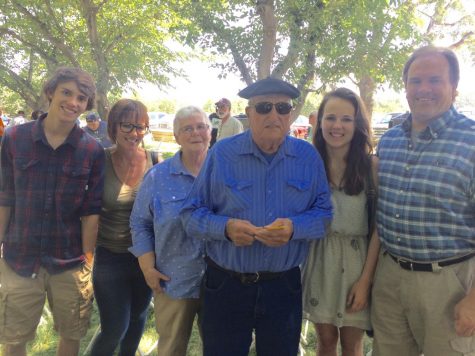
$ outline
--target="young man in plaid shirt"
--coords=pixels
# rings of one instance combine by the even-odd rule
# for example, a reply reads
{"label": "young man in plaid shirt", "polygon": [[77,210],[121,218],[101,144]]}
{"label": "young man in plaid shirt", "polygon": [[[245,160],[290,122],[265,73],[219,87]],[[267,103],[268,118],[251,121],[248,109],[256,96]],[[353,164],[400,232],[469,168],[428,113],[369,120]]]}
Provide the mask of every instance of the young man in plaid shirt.
{"label": "young man in plaid shirt", "polygon": [[50,103],[48,112],[35,121],[10,128],[6,131],[2,142],[1,157],[2,183],[0,187],[0,236],[2,251],[0,262],[0,343],[4,344],[5,355],[26,355],[26,343],[34,338],[37,326],[40,320],[46,296],[54,318],[55,329],[59,334],[58,355],[78,355],[79,341],[87,331],[92,304],[92,290],[91,271],[103,185],[104,152],[100,144],[76,125],[77,118],[84,112],[92,108],[95,97],[95,87],[92,76],[77,68],[59,68],[50,80],[46,82],[43,91]]}

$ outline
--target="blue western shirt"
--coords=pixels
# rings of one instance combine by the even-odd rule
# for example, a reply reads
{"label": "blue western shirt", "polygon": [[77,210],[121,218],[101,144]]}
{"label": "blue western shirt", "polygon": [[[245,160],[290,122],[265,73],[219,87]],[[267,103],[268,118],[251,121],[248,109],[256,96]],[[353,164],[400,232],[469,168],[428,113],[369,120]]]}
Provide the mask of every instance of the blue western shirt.
{"label": "blue western shirt", "polygon": [[[210,152],[186,202],[182,213],[185,229],[189,235],[206,241],[206,251],[208,256],[222,267],[235,271],[242,272],[270,271],[274,272],[287,270],[303,263],[307,255],[309,241],[323,237],[332,216],[331,200],[323,163],[315,149],[307,142],[287,136],[270,162],[265,158],[252,139],[250,130],[223,140],[215,144]],[[225,227],[229,218],[246,219],[256,226],[264,226],[271,223],[278,218],[291,218],[294,230],[292,238],[286,245],[279,247],[268,247],[256,240],[251,246],[237,247],[225,237]]]}
{"label": "blue western shirt", "polygon": [[418,134],[415,143],[411,143],[411,115],[406,121],[390,130],[382,137],[378,145],[379,169],[378,232],[383,246],[389,253],[417,262],[433,262],[465,255],[475,251],[475,122],[458,113],[452,107],[448,112],[432,122],[425,130]]}
{"label": "blue western shirt", "polygon": [[156,269],[170,278],[170,281],[163,282],[162,287],[169,296],[176,299],[187,298],[198,298],[201,280],[205,269],[205,264],[203,258],[203,243],[197,239],[188,236],[183,229],[179,215],[180,209],[195,179],[185,168],[181,160],[181,153],[180,151],[171,158],[151,168],[145,176],[135,201],[130,220],[133,246],[129,249],[137,258],[148,252],[154,252],[156,257]]}

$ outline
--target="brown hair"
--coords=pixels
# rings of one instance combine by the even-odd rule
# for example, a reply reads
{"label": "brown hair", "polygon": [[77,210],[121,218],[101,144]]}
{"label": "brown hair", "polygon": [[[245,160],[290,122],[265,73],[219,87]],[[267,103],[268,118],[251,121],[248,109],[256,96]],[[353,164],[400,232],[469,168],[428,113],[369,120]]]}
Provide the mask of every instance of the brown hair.
{"label": "brown hair", "polygon": [[115,103],[111,109],[108,115],[108,124],[107,128],[110,139],[114,142],[116,142],[117,132],[120,123],[126,119],[130,119],[136,122],[141,119],[144,120],[147,127],[149,126],[149,118],[146,106],[139,101],[130,99],[121,99]]}
{"label": "brown hair", "polygon": [[47,97],[49,102],[51,102],[49,96],[53,94],[59,84],[71,81],[74,81],[82,93],[87,96],[88,100],[86,110],[90,110],[94,107],[96,87],[94,83],[94,79],[90,74],[83,70],[79,68],[71,67],[59,67],[55,72],[51,78],[44,84],[43,88],[43,92]]}
{"label": "brown hair", "polygon": [[370,155],[373,149],[370,126],[368,118],[364,104],[358,95],[352,91],[346,88],[339,88],[326,94],[321,103],[318,110],[316,127],[313,139],[313,143],[323,159],[327,174],[327,178],[330,183],[330,176],[328,164],[328,156],[325,142],[322,131],[322,122],[324,110],[328,100],[334,97],[342,99],[351,103],[355,111],[355,130],[346,159],[347,165],[343,176],[344,188],[345,193],[352,195],[359,194],[364,188],[365,181],[368,174],[371,174],[370,169]]}
{"label": "brown hair", "polygon": [[445,57],[448,62],[449,66],[449,75],[451,83],[457,88],[460,76],[459,62],[454,52],[448,48],[431,46],[425,46],[415,50],[404,65],[403,74],[403,80],[405,85],[407,84],[408,76],[408,72],[411,65],[416,59],[422,56],[439,54]]}

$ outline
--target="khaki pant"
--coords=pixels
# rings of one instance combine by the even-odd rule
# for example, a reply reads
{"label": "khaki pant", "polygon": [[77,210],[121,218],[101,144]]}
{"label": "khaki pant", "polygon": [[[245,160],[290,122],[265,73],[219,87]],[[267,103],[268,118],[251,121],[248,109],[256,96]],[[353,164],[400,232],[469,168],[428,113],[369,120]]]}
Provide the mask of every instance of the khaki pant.
{"label": "khaki pant", "polygon": [[154,305],[156,328],[159,335],[159,340],[157,350],[159,356],[186,356],[186,352],[192,329],[194,320],[197,314],[199,318],[199,313],[201,309],[201,299],[172,299],[164,293],[154,294]]}
{"label": "khaki pant", "polygon": [[422,353],[426,356],[475,356],[475,337],[458,337],[455,332],[454,325],[454,310],[455,306],[472,286],[472,282],[475,277],[475,258],[453,265],[445,267],[440,272],[415,272],[402,269],[388,254],[382,252],[379,257],[372,293],[372,303],[371,316],[374,333],[373,356],[416,356]]}
{"label": "khaki pant", "polygon": [[54,327],[61,337],[73,340],[80,340],[86,333],[89,326],[90,315],[92,310],[93,293],[91,277],[91,267],[85,264],[58,274],[50,274],[41,267],[36,278],[24,277],[20,276],[13,271],[4,260],[0,258],[0,344],[14,344],[33,340],[43,311],[46,297],[54,318]]}

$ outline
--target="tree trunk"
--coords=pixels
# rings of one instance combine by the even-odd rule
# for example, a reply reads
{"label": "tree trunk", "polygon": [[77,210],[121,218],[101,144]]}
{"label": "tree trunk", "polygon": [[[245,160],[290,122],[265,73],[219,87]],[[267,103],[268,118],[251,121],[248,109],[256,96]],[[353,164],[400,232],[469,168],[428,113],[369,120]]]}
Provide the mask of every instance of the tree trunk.
{"label": "tree trunk", "polygon": [[107,94],[110,88],[110,71],[108,67],[104,52],[101,46],[101,42],[97,28],[97,21],[96,17],[100,7],[96,5],[90,0],[83,0],[82,3],[83,11],[88,30],[88,34],[94,58],[98,68],[97,79],[96,77],[97,82],[96,105],[98,113],[102,119],[106,120],[109,110],[109,103],[107,98]]}
{"label": "tree trunk", "polygon": [[370,123],[371,123],[374,103],[374,93],[376,89],[376,86],[373,79],[369,76],[365,76],[361,78],[357,84],[359,89],[360,96],[362,100],[365,105]]}
{"label": "tree trunk", "polygon": [[258,0],[256,8],[257,12],[260,16],[262,22],[263,28],[262,45],[260,54],[257,65],[257,71],[258,79],[263,79],[269,76],[276,43],[277,25],[277,21],[275,16],[274,1],[272,0]]}
{"label": "tree trunk", "polygon": [[96,95],[96,105],[97,111],[101,119],[105,121],[107,120],[107,117],[110,110],[109,103],[106,92],[102,91],[100,91],[98,86],[98,89]]}

